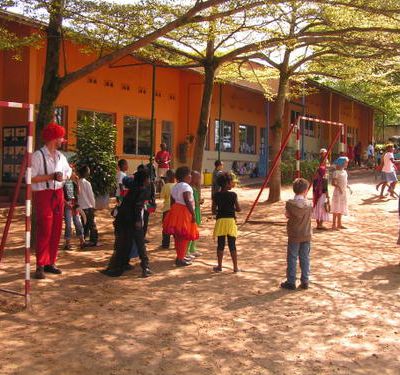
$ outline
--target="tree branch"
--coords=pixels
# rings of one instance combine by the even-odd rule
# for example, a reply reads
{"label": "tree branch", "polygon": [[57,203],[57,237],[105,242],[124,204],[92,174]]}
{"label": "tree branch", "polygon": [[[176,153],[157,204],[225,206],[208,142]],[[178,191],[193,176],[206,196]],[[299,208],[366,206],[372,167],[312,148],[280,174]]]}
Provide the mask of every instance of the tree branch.
{"label": "tree branch", "polygon": [[173,45],[167,45],[163,43],[157,42],[153,42],[152,45],[165,50],[169,52],[183,56],[191,60],[199,62],[203,61],[204,57],[201,57],[195,56],[189,53],[177,48],[172,46]]}
{"label": "tree branch", "polygon": [[195,3],[197,4],[190,9],[183,15],[174,20],[157,30],[152,32],[120,49],[114,51],[84,66],[73,72],[66,75],[60,79],[60,85],[61,89],[64,88],[73,82],[80,79],[103,66],[131,53],[136,50],[149,44],[158,38],[179,27],[186,24],[191,23],[192,20],[197,13],[210,7],[220,5],[228,0],[205,0],[207,1]]}

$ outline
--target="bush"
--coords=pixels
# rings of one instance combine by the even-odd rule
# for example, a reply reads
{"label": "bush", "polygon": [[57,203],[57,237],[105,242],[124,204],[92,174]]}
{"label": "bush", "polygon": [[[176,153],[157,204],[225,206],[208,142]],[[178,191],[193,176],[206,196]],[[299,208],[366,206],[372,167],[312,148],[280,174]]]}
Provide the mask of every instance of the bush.
{"label": "bush", "polygon": [[117,163],[115,155],[116,138],[117,132],[115,125],[98,118],[95,119],[86,117],[83,120],[79,121],[75,132],[77,139],[77,150],[71,161],[75,163],[77,167],[85,165],[89,166],[91,172],[90,179],[95,196],[100,196],[107,195],[115,191],[116,187],[116,177]]}
{"label": "bush", "polygon": [[[295,168],[296,164],[295,159],[291,161],[283,161],[281,164],[281,172],[282,184],[292,184],[295,174]],[[312,179],[319,165],[319,161],[317,160],[307,161],[305,160],[300,163],[301,176],[311,182]]]}

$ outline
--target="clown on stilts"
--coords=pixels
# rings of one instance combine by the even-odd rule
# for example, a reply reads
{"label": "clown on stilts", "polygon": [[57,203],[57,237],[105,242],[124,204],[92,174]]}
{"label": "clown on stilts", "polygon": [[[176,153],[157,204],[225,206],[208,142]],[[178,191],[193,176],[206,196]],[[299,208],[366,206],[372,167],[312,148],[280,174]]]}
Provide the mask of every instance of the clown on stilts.
{"label": "clown on stilts", "polygon": [[63,185],[65,180],[71,176],[72,171],[65,156],[58,150],[64,141],[65,129],[61,126],[55,123],[50,123],[43,129],[42,136],[45,145],[40,149],[33,153],[32,158],[32,179],[33,205],[36,217],[36,267],[35,277],[38,279],[45,279],[45,273],[61,274],[61,270],[57,268],[56,263],[62,227],[64,207]]}

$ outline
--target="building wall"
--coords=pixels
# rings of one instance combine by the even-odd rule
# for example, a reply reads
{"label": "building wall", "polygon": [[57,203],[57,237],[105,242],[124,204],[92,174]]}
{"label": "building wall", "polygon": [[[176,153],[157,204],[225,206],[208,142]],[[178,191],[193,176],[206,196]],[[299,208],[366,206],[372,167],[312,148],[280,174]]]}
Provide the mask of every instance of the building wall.
{"label": "building wall", "polygon": [[[152,90],[152,66],[131,58],[125,58],[111,67],[106,66],[73,83],[64,89],[57,100],[57,106],[67,106],[67,120],[68,146],[69,150],[73,150],[76,143],[74,131],[76,126],[78,110],[85,110],[108,113],[112,114],[117,128],[117,138],[116,155],[120,158],[126,158],[133,170],[139,163],[148,162],[148,155],[139,155],[125,154],[123,149],[124,127],[124,116],[130,116],[151,120]],[[161,131],[162,121],[171,121],[175,129],[180,128],[179,117],[180,89],[180,72],[174,69],[156,68],[155,124],[154,135],[156,150],[161,140]],[[68,43],[67,50],[68,61],[67,68],[68,72],[92,61],[93,56],[80,53],[78,46]],[[43,76],[44,57],[44,50],[37,50],[35,57],[38,75]],[[34,101],[39,103],[41,80],[37,80]],[[132,66],[117,67],[128,64]]]}
{"label": "building wall", "polygon": [[[118,133],[117,137],[116,156],[127,159],[131,170],[141,163],[147,162],[148,156],[125,154],[123,146],[124,130],[124,116],[131,116],[151,120],[152,66],[131,57],[127,57],[109,66],[103,67],[65,88],[57,100],[57,106],[66,108],[65,124],[67,128],[68,146],[69,150],[73,150],[76,142],[74,131],[76,125],[78,110],[88,110],[113,114]],[[214,161],[218,158],[218,151],[215,144],[215,122],[219,119],[234,123],[233,150],[230,152],[221,151],[220,156],[225,163],[227,170],[231,168],[233,161],[244,163],[258,163],[262,129],[273,123],[274,113],[274,102],[269,103],[269,109],[262,93],[231,84],[216,84],[214,88],[207,145],[204,155],[203,169],[212,170]],[[171,121],[173,129],[171,150],[174,156],[174,167],[190,163],[193,156],[194,142],[186,142],[196,137],[203,89],[202,75],[195,71],[160,67],[156,67],[156,82],[154,144],[157,151],[161,141],[162,125],[163,121]],[[371,109],[325,89],[318,89],[315,93],[306,97],[304,101],[300,98],[286,106],[283,131],[284,135],[290,123],[292,110],[303,113],[303,103],[305,113],[317,117],[346,123],[365,146],[373,133],[373,114]],[[12,52],[0,52],[0,96],[5,100],[39,103],[45,60],[45,47],[41,48],[26,48],[22,50],[20,61],[14,61]],[[82,47],[71,42],[65,42],[67,61],[61,59],[60,73],[73,71],[95,59],[95,55],[82,51]],[[305,151],[311,154],[328,145],[334,134],[333,130],[325,126],[316,128],[314,136],[304,135]],[[254,154],[240,153],[239,129],[240,124],[255,126],[255,137]],[[18,110],[0,110],[0,122],[1,126],[26,124],[26,113]],[[24,25],[16,28],[21,32],[28,33],[34,30]],[[188,150],[185,155],[181,152],[185,143]],[[294,147],[293,138],[289,146]]]}
{"label": "building wall", "polygon": [[[316,88],[316,92],[302,99],[298,99],[288,105],[287,112],[287,124],[289,125],[291,121],[290,111],[295,111],[302,113],[304,104],[304,114],[309,116],[336,122],[340,122],[345,124],[347,132],[347,139],[345,143],[353,147],[359,140],[365,150],[372,138],[373,130],[373,110],[357,102],[336,93],[332,93],[325,89],[320,89]],[[322,147],[327,148],[334,138],[339,128],[333,125],[318,124],[314,124],[314,134],[307,134],[307,129],[303,135],[304,145],[303,150],[306,154],[306,158],[311,159],[317,155]],[[290,138],[289,147],[295,148],[295,138],[294,135]],[[335,154],[339,152],[338,142],[334,146],[333,151]]]}

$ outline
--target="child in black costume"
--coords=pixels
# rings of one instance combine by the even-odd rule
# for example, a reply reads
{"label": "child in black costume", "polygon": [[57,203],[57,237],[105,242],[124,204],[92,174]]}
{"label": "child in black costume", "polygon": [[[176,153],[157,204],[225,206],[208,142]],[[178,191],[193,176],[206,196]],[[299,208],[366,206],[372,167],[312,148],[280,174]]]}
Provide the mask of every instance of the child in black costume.
{"label": "child in black costume", "polygon": [[148,198],[147,189],[150,183],[148,174],[146,170],[141,170],[135,173],[134,178],[130,177],[125,177],[123,183],[129,190],[122,202],[118,210],[114,224],[115,228],[115,239],[114,252],[109,262],[107,269],[101,272],[110,277],[117,277],[122,275],[124,271],[128,269],[130,252],[131,252],[133,241],[136,242],[140,260],[141,260],[142,276],[147,278],[152,273],[149,267],[149,261],[144,240],[143,219],[143,214],[145,202]]}

